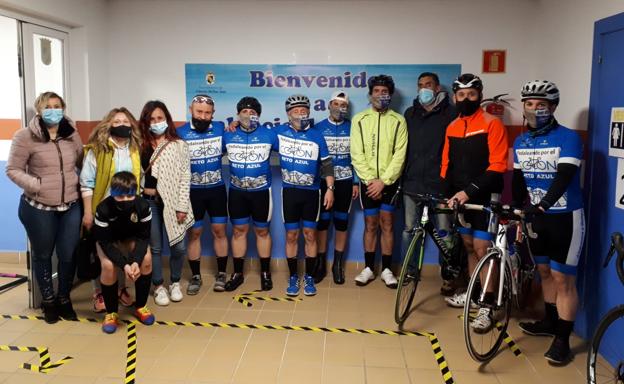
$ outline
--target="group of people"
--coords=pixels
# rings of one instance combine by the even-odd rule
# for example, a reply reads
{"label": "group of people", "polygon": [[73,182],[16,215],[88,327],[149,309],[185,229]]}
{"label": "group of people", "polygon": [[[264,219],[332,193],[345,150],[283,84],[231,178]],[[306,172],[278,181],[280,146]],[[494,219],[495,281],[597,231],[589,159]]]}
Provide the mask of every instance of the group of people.
{"label": "group of people", "polygon": [[[72,120],[66,116],[64,99],[52,92],[42,93],[35,102],[37,115],[13,138],[6,174],[23,190],[18,213],[31,242],[35,274],[43,297],[42,307],[47,322],[77,318],[69,298],[75,269],[74,251],[82,231],[92,231],[102,269],[100,277],[94,281],[94,310],[106,312],[102,330],[111,334],[119,327],[118,305],[135,306],[135,315],[143,324],[153,324],[154,316],[146,305],[152,283],[155,304],[164,305],[184,299],[180,284],[184,259],[188,260],[192,276],[185,293],[193,296],[201,290],[200,255],[204,217],[209,218],[217,267],[213,291],[233,291],[244,283],[244,266],[249,228],[252,223],[260,264],[261,290],[272,290],[271,266],[272,242],[269,229],[273,211],[271,153],[278,153],[282,180],[281,199],[286,238],[285,251],[289,272],[286,295],[316,295],[316,285],[327,276],[328,230],[332,221],[335,232],[332,273],[335,284],[345,283],[344,264],[351,202],[358,198],[364,213],[364,269],[354,278],[357,285],[365,285],[376,278],[375,258],[378,241],[381,249],[380,277],[388,288],[396,288],[398,282],[392,271],[395,208],[401,194],[405,213],[404,245],[408,243],[423,214],[419,194],[445,196],[450,204],[485,204],[501,199],[509,145],[506,129],[500,120],[480,108],[484,90],[480,77],[464,73],[453,82],[452,97],[443,90],[436,73],[426,72],[418,76],[418,96],[402,116],[390,108],[395,85],[391,76],[381,75],[368,78],[369,108],[349,118],[349,95],[341,89],[333,93],[328,103],[329,117],[315,124],[310,117],[310,100],[305,95],[292,95],[284,101],[288,122],[273,129],[259,123],[263,105],[254,97],[244,97],[237,103],[237,119],[227,126],[214,120],[215,100],[209,95],[195,95],[189,107],[191,120],[177,129],[164,102],[147,101],[138,120],[125,108],[114,108],[93,130],[84,148]],[[545,357],[554,362],[566,362],[571,354],[568,342],[576,311],[575,274],[583,238],[584,221],[579,178],[582,147],[578,134],[558,123],[553,114],[559,102],[559,92],[554,82],[528,81],[521,94],[527,129],[514,143],[513,204],[535,217],[533,227],[539,238],[529,240],[542,278],[546,314],[543,320],[519,325],[528,334],[556,336]],[[459,228],[468,257],[468,270],[471,274],[493,240],[485,213],[470,212],[464,217],[471,227]],[[468,299],[453,281],[443,281],[441,290],[450,306],[463,307]],[[471,326],[487,331],[495,320],[489,309],[481,309]],[[165,285],[162,263],[163,232],[169,243],[170,285]],[[51,255],[55,249],[59,259],[59,289],[55,295],[52,283]],[[297,267],[298,240],[303,231],[305,266],[301,275]],[[222,157],[229,159],[228,189],[222,173]],[[226,269],[231,246],[233,273],[227,278]],[[126,290],[127,279],[135,283],[135,299]],[[233,227],[230,240],[226,235],[228,217]],[[444,226],[444,216],[438,216],[438,226]]]}

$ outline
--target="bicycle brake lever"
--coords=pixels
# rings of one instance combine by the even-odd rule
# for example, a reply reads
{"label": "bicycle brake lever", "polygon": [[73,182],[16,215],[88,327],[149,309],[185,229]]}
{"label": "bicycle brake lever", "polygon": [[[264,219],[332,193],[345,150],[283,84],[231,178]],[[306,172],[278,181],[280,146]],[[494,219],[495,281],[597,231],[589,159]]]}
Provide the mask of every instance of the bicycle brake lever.
{"label": "bicycle brake lever", "polygon": [[615,245],[612,243],[610,247],[609,251],[602,266],[604,268],[606,268],[608,265],[615,252]]}
{"label": "bicycle brake lever", "polygon": [[528,236],[532,239],[536,239],[538,238],[538,234],[533,231],[532,227],[532,223],[526,223],[527,232]]}

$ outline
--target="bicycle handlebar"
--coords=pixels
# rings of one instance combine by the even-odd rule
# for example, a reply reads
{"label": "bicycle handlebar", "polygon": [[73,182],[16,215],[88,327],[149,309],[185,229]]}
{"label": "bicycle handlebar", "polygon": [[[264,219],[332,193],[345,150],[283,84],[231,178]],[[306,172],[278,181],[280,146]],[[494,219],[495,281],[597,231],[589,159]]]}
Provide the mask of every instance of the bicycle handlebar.
{"label": "bicycle handlebar", "polygon": [[470,228],[470,225],[464,219],[463,213],[467,210],[481,211],[498,215],[500,219],[506,219],[520,222],[528,236],[533,239],[535,239],[539,236],[532,230],[532,224],[526,221],[526,216],[523,210],[514,209],[507,205],[498,205],[488,206],[477,204],[465,204],[461,205],[456,205],[455,209],[457,213],[457,219],[463,227]]}
{"label": "bicycle handlebar", "polygon": [[623,236],[620,232],[616,232],[611,235],[611,244],[606,258],[603,264],[603,268],[606,268],[614,254],[616,251],[618,254],[618,259],[624,258],[624,241]]}

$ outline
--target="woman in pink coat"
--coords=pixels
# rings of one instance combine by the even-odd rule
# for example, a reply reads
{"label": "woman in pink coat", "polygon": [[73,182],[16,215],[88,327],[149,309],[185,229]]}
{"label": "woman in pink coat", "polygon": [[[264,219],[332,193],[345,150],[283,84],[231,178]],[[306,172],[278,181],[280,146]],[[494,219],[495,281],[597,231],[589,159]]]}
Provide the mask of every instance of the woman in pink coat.
{"label": "woman in pink coat", "polygon": [[[66,105],[62,98],[54,92],[45,92],[38,96],[35,102],[36,116],[29,122],[28,126],[17,131],[14,135],[6,168],[7,176],[24,191],[20,201],[18,215],[26,230],[31,245],[33,268],[43,300],[42,307],[46,322],[55,323],[61,318],[74,321],[76,317],[70,298],[70,293],[75,272],[74,252],[79,240],[81,217],[78,170],[83,152],[82,143],[73,122],[64,115]],[[58,293],[54,292],[51,257],[55,249],[58,259]]]}

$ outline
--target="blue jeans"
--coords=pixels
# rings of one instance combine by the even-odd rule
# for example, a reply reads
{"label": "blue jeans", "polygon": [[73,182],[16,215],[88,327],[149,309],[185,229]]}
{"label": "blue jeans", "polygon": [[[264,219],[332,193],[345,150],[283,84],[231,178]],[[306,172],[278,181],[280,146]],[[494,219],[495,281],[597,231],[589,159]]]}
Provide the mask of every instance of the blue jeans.
{"label": "blue jeans", "polygon": [[[163,216],[163,205],[153,200],[148,200],[152,212],[151,229],[150,246],[152,257],[152,281],[155,286],[162,285],[164,281],[162,268],[162,259],[163,229],[164,225]],[[182,269],[186,253],[186,248],[184,239],[170,247],[170,253],[169,262],[171,283],[179,282],[181,278]]]}
{"label": "blue jeans", "polygon": [[69,299],[76,268],[74,254],[80,238],[81,215],[81,208],[79,202],[73,203],[69,210],[61,212],[40,210],[32,206],[21,197],[18,211],[18,216],[26,231],[31,245],[33,269],[43,300],[50,300],[54,298],[54,290],[52,278],[52,256],[55,249],[58,259],[58,297]]}
{"label": "blue jeans", "polygon": [[[405,226],[402,235],[402,254],[405,255],[415,233],[414,228],[420,227],[423,211],[423,203],[414,200],[411,196],[404,194],[403,197],[405,221]],[[450,225],[450,220],[447,214],[432,214],[432,213],[430,208],[429,218],[434,224],[441,238],[448,243],[450,235],[449,231]],[[439,254],[439,263],[442,264],[442,258]],[[413,260],[413,266],[416,266],[416,257]]]}

